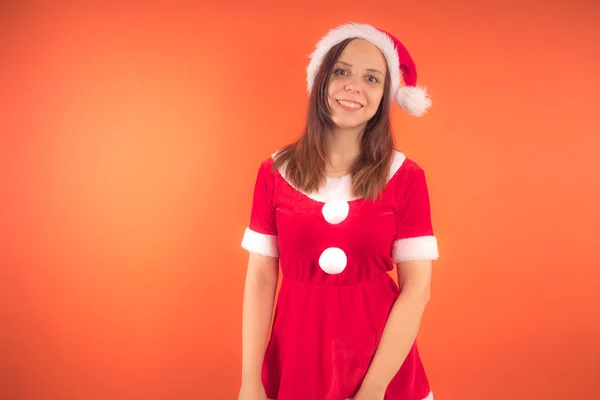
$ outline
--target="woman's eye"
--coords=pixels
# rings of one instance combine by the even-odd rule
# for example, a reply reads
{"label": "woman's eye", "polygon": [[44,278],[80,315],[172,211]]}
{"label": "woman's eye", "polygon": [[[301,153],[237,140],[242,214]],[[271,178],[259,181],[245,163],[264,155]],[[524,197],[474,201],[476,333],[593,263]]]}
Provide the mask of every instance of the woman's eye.
{"label": "woman's eye", "polygon": [[[344,69],[337,69],[333,71],[335,75],[348,75],[348,71]],[[367,80],[372,83],[377,83],[379,82],[378,78],[377,78],[373,76],[369,76],[368,75]]]}

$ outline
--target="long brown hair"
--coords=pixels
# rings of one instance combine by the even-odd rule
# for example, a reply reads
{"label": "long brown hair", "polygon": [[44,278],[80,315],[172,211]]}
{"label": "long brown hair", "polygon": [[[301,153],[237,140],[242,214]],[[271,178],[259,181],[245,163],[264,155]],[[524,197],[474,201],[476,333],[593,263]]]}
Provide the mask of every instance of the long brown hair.
{"label": "long brown hair", "polygon": [[[325,167],[327,159],[327,144],[325,137],[335,126],[330,116],[331,112],[327,98],[330,78],[334,66],[344,49],[352,39],[347,39],[332,47],[324,59],[316,76],[314,85],[310,95],[306,127],[303,134],[297,141],[282,148],[274,157],[274,168],[279,168],[285,164],[285,176],[294,187],[309,193],[316,191],[325,183]],[[386,185],[394,148],[394,143],[389,116],[390,71],[386,69],[383,97],[376,113],[368,122],[361,137],[360,154],[351,168],[352,180],[352,195],[368,199],[376,199]]]}

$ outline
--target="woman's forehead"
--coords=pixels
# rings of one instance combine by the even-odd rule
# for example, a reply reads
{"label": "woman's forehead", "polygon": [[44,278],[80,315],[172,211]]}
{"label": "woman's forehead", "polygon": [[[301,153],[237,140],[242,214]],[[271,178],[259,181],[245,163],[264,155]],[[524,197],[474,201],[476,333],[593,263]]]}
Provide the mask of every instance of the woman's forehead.
{"label": "woman's forehead", "polygon": [[383,54],[379,48],[367,40],[361,39],[354,39],[345,48],[339,58],[338,61],[352,67],[367,69],[372,69],[384,71],[387,66],[387,63]]}

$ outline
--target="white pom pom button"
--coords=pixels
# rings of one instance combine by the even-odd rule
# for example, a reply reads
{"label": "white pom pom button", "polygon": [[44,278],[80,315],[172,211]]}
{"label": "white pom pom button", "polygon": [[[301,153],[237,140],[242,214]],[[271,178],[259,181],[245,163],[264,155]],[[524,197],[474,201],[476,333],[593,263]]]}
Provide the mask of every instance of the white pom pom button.
{"label": "white pom pom button", "polygon": [[349,205],[347,201],[341,200],[331,200],[324,204],[322,209],[322,213],[326,221],[331,224],[337,224],[345,220],[348,215],[349,211]]}
{"label": "white pom pom button", "polygon": [[329,274],[338,274],[342,272],[345,268],[347,263],[347,257],[344,251],[338,248],[332,247],[324,250],[319,259],[319,265],[323,271]]}

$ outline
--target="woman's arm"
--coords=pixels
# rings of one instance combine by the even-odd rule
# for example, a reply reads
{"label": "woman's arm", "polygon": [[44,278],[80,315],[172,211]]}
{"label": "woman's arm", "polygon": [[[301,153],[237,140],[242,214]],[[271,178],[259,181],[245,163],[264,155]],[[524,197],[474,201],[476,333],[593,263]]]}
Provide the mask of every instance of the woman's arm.
{"label": "woman's arm", "polygon": [[397,263],[398,281],[401,291],[390,313],[379,345],[371,365],[355,398],[356,400],[365,399],[383,399],[387,387],[402,365],[415,341],[426,305],[429,301],[432,263],[429,259]]}
{"label": "woman's arm", "polygon": [[250,253],[246,276],[243,303],[242,330],[242,383],[260,383],[262,364],[271,323],[279,270],[279,258],[271,257]]}

